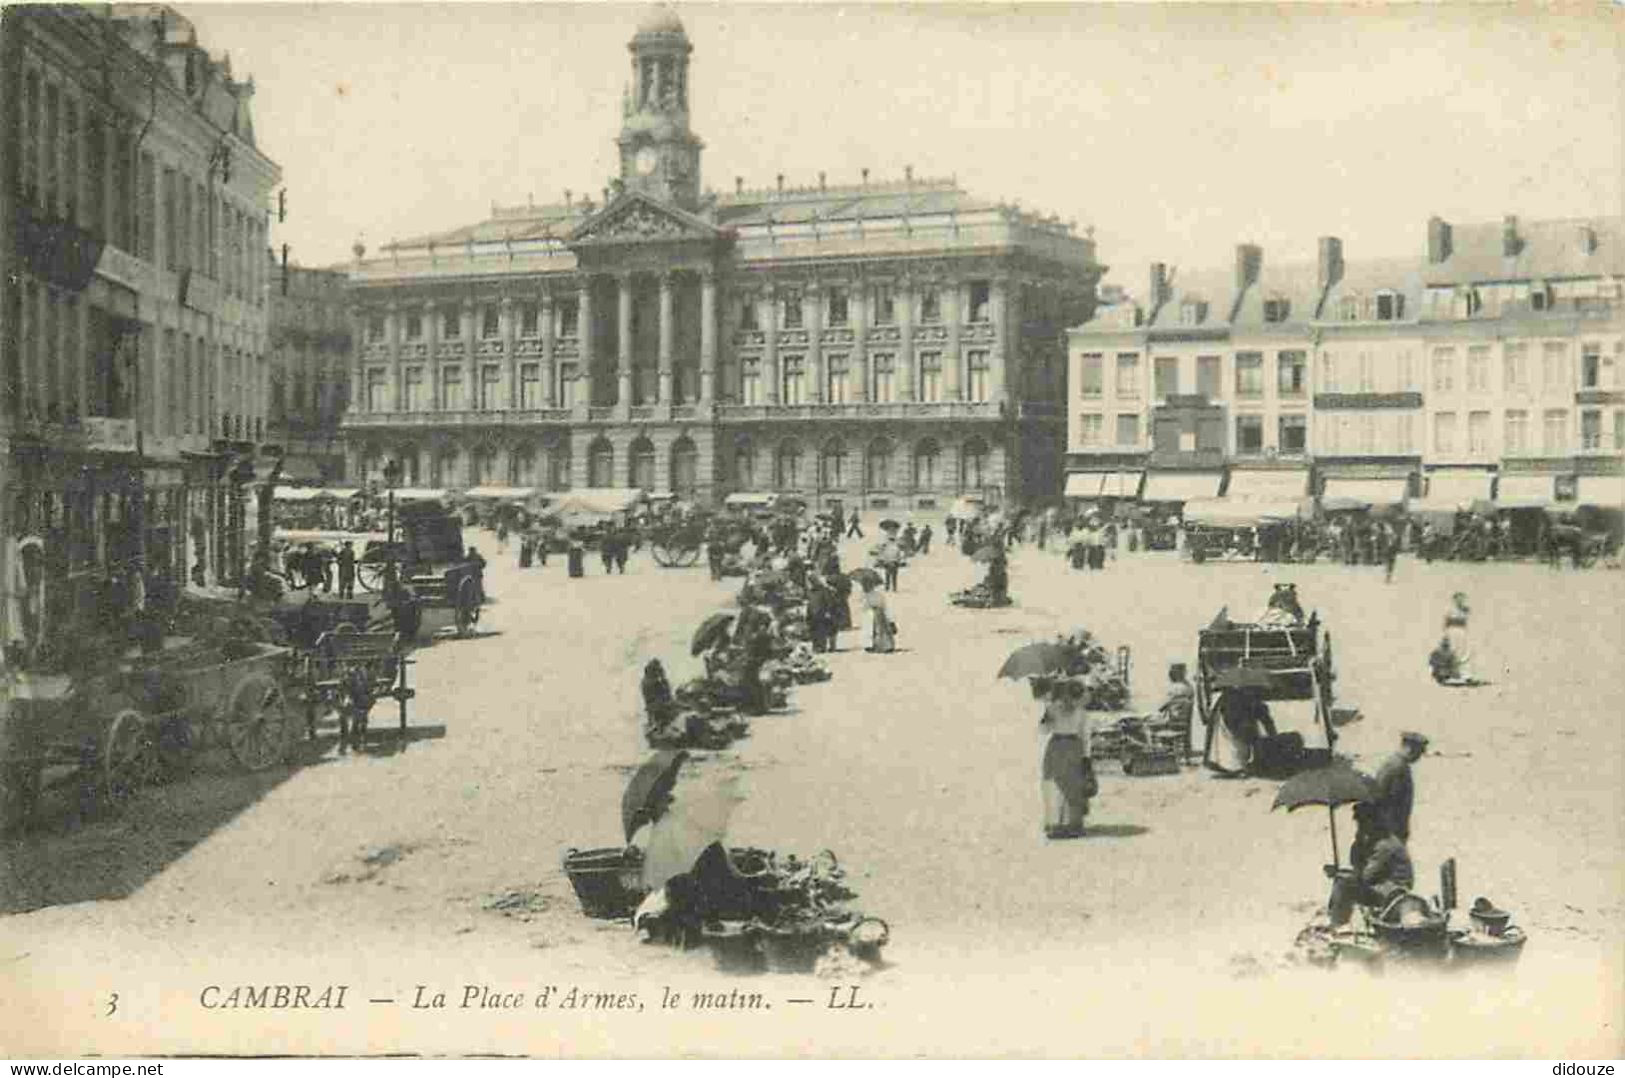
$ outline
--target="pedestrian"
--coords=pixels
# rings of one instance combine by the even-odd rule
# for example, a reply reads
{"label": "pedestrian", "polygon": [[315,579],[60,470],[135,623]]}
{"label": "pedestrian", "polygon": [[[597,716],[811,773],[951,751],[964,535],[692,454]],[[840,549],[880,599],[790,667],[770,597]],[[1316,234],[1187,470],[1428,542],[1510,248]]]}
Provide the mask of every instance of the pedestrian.
{"label": "pedestrian", "polygon": [[931,525],[927,524],[920,530],[918,552],[922,555],[928,554],[933,534],[933,530]]}
{"label": "pedestrian", "polygon": [[722,580],[725,564],[725,557],[726,553],[720,529],[713,528],[706,539],[707,560],[712,580],[717,581]]}
{"label": "pedestrian", "polygon": [[885,589],[895,593],[903,557],[902,550],[895,540],[888,538],[879,546],[877,560],[882,570]]}
{"label": "pedestrian", "polygon": [[854,507],[851,512],[845,533],[845,538],[864,538],[864,533],[861,528],[860,523],[859,511]]}
{"label": "pedestrian", "polygon": [[567,554],[567,573],[570,578],[584,578],[585,549],[584,544],[576,536],[571,536],[568,541]]}
{"label": "pedestrian", "polygon": [[612,533],[613,537],[612,551],[615,569],[617,573],[624,575],[628,560],[632,538],[625,529],[619,529]]}
{"label": "pedestrian", "polygon": [[1090,799],[1100,790],[1091,760],[1091,734],[1085,686],[1079,678],[1033,678],[1033,695],[1045,703],[1039,727],[1046,737],[1040,771],[1044,835],[1051,839],[1083,837]]}
{"label": "pedestrian", "polygon": [[527,532],[520,532],[518,562],[519,568],[523,569],[531,567],[533,557],[533,540]]}
{"label": "pedestrian", "polygon": [[1385,573],[1385,583],[1391,583],[1399,551],[1400,542],[1397,530],[1390,524],[1385,522],[1381,526],[1379,542],[1381,547],[1382,557]]}
{"label": "pedestrian", "polygon": [[1386,827],[1403,842],[1408,843],[1411,830],[1410,824],[1414,802],[1414,783],[1412,766],[1424,753],[1429,743],[1427,738],[1419,733],[1408,731],[1401,734],[1401,748],[1385,760],[1378,770],[1375,779],[1377,793],[1372,802],[1381,810]]}
{"label": "pedestrian", "polygon": [[356,556],[352,540],[344,540],[340,548],[337,560],[339,595],[340,599],[353,599],[356,579]]}
{"label": "pedestrian", "polygon": [[497,524],[496,532],[499,549],[504,551],[507,549],[509,529],[506,519],[500,519]]}
{"label": "pedestrian", "polygon": [[885,600],[880,588],[869,582],[863,585],[864,593],[863,598],[869,619],[870,643],[865,650],[870,653],[888,654],[894,652],[897,626],[891,619]]}
{"label": "pedestrian", "polygon": [[1468,622],[1470,611],[1465,593],[1455,592],[1444,619],[1444,634],[1457,663],[1456,673],[1458,678],[1465,681],[1474,681],[1474,676],[1471,669],[1471,649],[1468,633]]}
{"label": "pedestrian", "polygon": [[484,587],[484,572],[487,564],[486,560],[475,547],[469,545],[464,559],[470,566],[475,584],[478,601],[483,603],[486,597]]}

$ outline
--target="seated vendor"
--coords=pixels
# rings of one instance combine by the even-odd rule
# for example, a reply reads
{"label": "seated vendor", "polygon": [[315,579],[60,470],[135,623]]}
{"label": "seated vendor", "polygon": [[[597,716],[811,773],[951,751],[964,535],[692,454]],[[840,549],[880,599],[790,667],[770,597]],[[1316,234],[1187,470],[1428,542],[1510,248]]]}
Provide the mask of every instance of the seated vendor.
{"label": "seated vendor", "polygon": [[1295,584],[1276,584],[1273,590],[1264,613],[1259,619],[1259,624],[1290,625],[1302,625],[1305,620],[1305,615],[1297,596]]}

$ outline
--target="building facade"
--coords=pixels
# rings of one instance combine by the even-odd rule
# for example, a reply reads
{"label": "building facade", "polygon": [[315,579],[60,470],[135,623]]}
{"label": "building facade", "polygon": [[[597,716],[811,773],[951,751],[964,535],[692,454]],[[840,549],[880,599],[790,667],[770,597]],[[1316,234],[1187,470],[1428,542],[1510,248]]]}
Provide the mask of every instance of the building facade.
{"label": "building facade", "polygon": [[341,422],[348,403],[353,353],[345,271],[288,266],[286,272],[272,267],[268,337],[269,399],[264,453],[283,456],[285,480],[322,484],[346,479],[346,461],[341,436]]}
{"label": "building facade", "polygon": [[1430,220],[1424,258],[1346,261],[1339,238],[1321,238],[1315,261],[1271,268],[1254,245],[1239,245],[1232,274],[1179,276],[1154,264],[1144,304],[1124,298],[1069,332],[1068,493],[1083,498],[1120,496],[1170,502],[1217,496],[1276,501],[1311,494],[1344,495],[1384,504],[1412,498],[1441,509],[1499,498],[1504,504],[1621,504],[1619,476],[1625,445],[1625,395],[1619,379],[1625,323],[1625,227],[1619,219],[1518,223],[1512,217],[1499,224],[1458,226]]}
{"label": "building facade", "polygon": [[597,201],[566,191],[563,203],[496,209],[491,219],[463,230],[390,245],[351,269],[357,349],[352,405],[344,420],[352,478],[377,479],[386,460],[400,459],[407,482],[429,486],[642,487],[706,501],[734,491],[796,493],[812,502],[893,507],[944,505],[958,494],[1019,497],[1060,493],[1063,447],[1064,327],[1090,316],[1098,276],[1093,242],[1056,220],[969,196],[951,181],[918,179],[839,186],[785,187],[715,193],[701,190],[702,141],[691,130],[687,91],[692,48],[677,17],[662,11],[645,20],[630,42],[632,74],[619,136],[621,172]]}
{"label": "building facade", "polygon": [[0,536],[9,562],[22,538],[38,538],[44,551],[47,604],[25,602],[14,564],[0,565],[7,605],[2,624],[11,639],[35,638],[46,624],[70,632],[75,615],[95,616],[98,593],[115,567],[141,564],[155,577],[211,583],[230,577],[241,558],[242,507],[231,478],[234,464],[263,433],[267,200],[278,170],[255,146],[250,108],[254,84],[233,78],[228,60],[209,57],[186,19],[159,6],[35,5],[6,9],[0,66],[0,132],[6,173],[0,187],[0,256]]}

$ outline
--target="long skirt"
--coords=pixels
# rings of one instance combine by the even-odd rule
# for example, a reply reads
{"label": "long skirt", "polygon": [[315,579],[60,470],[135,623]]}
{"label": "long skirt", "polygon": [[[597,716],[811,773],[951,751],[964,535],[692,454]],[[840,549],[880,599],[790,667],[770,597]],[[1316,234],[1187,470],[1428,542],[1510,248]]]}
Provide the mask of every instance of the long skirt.
{"label": "long skirt", "polygon": [[1041,788],[1043,799],[1045,832],[1051,835],[1081,835],[1091,796],[1099,790],[1092,763],[1085,753],[1082,738],[1069,734],[1056,734],[1049,738],[1044,751],[1041,768]]}
{"label": "long skirt", "polygon": [[1224,721],[1222,715],[1214,718],[1213,739],[1206,762],[1211,769],[1222,775],[1243,775],[1251,763],[1252,751],[1251,740],[1234,730]]}
{"label": "long skirt", "polygon": [[868,613],[871,643],[869,650],[879,653],[889,653],[895,651],[895,637],[890,619],[883,610],[871,608]]}
{"label": "long skirt", "polygon": [[1457,663],[1457,677],[1470,680],[1473,676],[1471,669],[1472,656],[1467,626],[1453,625],[1446,628],[1445,634]]}

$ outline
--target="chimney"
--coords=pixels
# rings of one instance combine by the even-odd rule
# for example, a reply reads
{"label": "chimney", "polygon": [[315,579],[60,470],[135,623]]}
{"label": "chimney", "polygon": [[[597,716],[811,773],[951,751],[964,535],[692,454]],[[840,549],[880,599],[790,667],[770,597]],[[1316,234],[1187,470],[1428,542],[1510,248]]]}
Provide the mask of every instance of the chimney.
{"label": "chimney", "polygon": [[743,180],[742,176],[735,176],[736,194],[742,194],[743,190]]}
{"label": "chimney", "polygon": [[565,189],[564,194],[564,202],[567,207],[571,205],[573,193],[570,189]]}
{"label": "chimney", "polygon": [[608,203],[610,199],[610,190],[608,186],[602,187],[602,199],[604,204]]}
{"label": "chimney", "polygon": [[1578,226],[1577,245],[1582,253],[1588,255],[1595,253],[1597,246],[1597,238],[1595,230],[1589,223],[1584,223]]}
{"label": "chimney", "polygon": [[912,165],[905,165],[905,182],[909,183],[913,183],[913,170]]}
{"label": "chimney", "polygon": [[1428,250],[1428,261],[1432,264],[1442,263],[1450,258],[1452,251],[1452,230],[1449,224],[1436,215],[1429,218],[1427,234]]}
{"label": "chimney", "polygon": [[1502,244],[1503,253],[1504,257],[1514,257],[1521,252],[1523,244],[1518,232],[1518,218],[1514,215],[1506,215],[1503,219]]}
{"label": "chimney", "polygon": [[870,173],[870,169],[866,167],[861,170],[862,182],[864,186],[868,185]]}
{"label": "chimney", "polygon": [[781,194],[784,189],[784,174],[777,174],[777,189]]}
{"label": "chimney", "polygon": [[1344,268],[1342,242],[1338,237],[1326,236],[1318,240],[1318,285],[1320,292],[1324,294],[1329,288],[1341,280]]}
{"label": "chimney", "polygon": [[821,192],[826,189],[826,174],[824,171],[820,171],[818,175],[819,179],[819,188]]}
{"label": "chimney", "polygon": [[1262,265],[1263,253],[1260,246],[1252,244],[1238,244],[1236,248],[1235,274],[1237,291],[1244,290],[1258,281]]}
{"label": "chimney", "polygon": [[1153,262],[1150,266],[1150,278],[1147,305],[1151,310],[1158,309],[1168,298],[1168,275],[1166,262]]}

